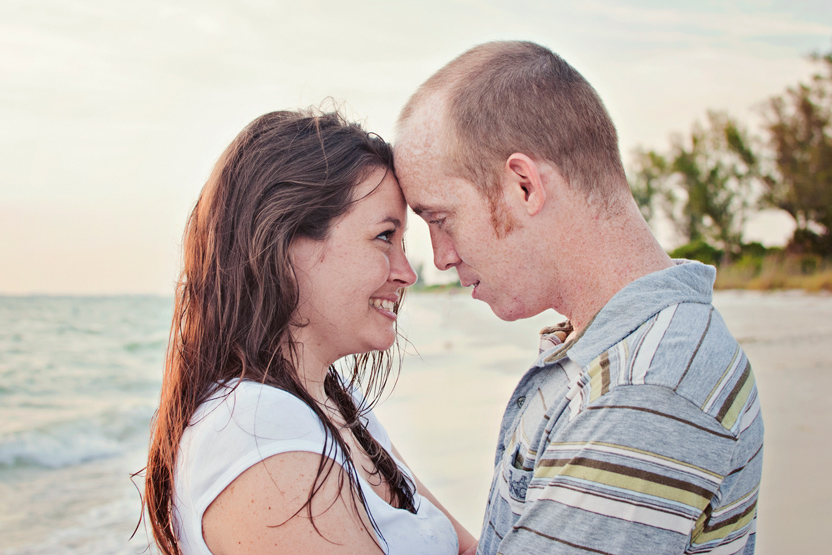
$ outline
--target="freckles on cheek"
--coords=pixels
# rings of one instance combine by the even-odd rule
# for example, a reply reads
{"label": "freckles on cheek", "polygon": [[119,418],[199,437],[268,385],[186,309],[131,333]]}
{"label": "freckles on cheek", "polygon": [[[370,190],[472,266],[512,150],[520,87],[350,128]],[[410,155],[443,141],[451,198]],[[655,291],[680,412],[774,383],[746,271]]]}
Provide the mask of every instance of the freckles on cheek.
{"label": "freckles on cheek", "polygon": [[391,266],[389,256],[386,252],[379,250],[375,250],[372,252],[362,254],[360,265],[364,279],[364,285],[367,286],[372,283],[384,283],[389,275]]}

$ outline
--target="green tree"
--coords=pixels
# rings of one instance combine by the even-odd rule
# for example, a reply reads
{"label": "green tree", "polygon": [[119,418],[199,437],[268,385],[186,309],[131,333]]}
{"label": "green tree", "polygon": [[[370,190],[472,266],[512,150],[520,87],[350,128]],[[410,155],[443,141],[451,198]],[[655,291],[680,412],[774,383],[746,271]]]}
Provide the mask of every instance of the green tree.
{"label": "green tree", "polygon": [[748,134],[738,122],[724,113],[711,111],[707,116],[706,124],[695,123],[689,136],[677,135],[672,137],[670,151],[664,154],[654,151],[639,151],[631,169],[633,194],[645,217],[653,217],[656,209],[661,209],[688,242],[703,241],[713,242],[729,257],[739,252],[742,241],[742,229],[754,194],[755,184],[760,178],[758,159],[751,148]]}
{"label": "green tree", "polygon": [[769,134],[769,144],[774,156],[774,175],[766,179],[767,191],[762,200],[769,205],[783,209],[794,218],[797,228],[790,244],[790,249],[828,255],[832,253],[832,52],[812,57],[819,68],[809,81],[787,90],[783,96],[774,97],[769,100],[766,111],[766,127]]}
{"label": "green tree", "polygon": [[647,151],[639,149],[635,154],[635,158],[631,171],[630,186],[635,200],[643,216],[647,222],[651,222],[655,216],[657,198],[661,193],[662,184],[667,174],[668,166],[667,160],[660,154],[654,151]]}

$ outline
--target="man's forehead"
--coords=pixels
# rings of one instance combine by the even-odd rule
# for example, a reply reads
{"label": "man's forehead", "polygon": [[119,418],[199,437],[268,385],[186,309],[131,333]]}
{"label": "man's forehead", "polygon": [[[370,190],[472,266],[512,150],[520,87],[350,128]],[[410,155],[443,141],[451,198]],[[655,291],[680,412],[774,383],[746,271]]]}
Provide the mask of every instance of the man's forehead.
{"label": "man's forehead", "polygon": [[414,137],[415,141],[404,141],[394,153],[394,162],[396,173],[409,204],[412,204],[415,194],[422,198],[424,194],[438,186],[446,177],[443,171],[441,147],[435,139],[420,137]]}
{"label": "man's forehead", "polygon": [[459,191],[461,187],[470,186],[459,178],[452,177],[445,174],[438,165],[421,163],[417,158],[408,163],[405,177],[400,179],[400,184],[407,203],[416,215],[422,216],[454,212],[459,202]]}
{"label": "man's forehead", "polygon": [[443,111],[444,103],[435,94],[433,98],[422,99],[400,128],[394,148],[394,162],[397,175],[408,203],[416,214],[441,210],[449,199],[446,189],[448,176],[444,174],[443,129]]}
{"label": "man's forehead", "polygon": [[436,94],[431,97],[423,99],[415,106],[407,119],[403,122],[398,134],[394,149],[396,153],[401,152],[407,155],[422,156],[430,154],[436,154],[439,149],[439,139],[442,135],[443,125],[444,102]]}

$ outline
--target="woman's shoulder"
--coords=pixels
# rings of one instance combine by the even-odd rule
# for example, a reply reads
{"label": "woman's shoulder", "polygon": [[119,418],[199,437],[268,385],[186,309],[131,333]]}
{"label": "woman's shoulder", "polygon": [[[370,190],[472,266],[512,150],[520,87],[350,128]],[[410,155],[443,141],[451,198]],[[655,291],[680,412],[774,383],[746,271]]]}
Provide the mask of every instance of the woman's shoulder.
{"label": "woman's shoulder", "polygon": [[339,453],[333,451],[332,441],[327,439],[322,423],[313,410],[300,399],[286,391],[254,382],[243,380],[218,385],[200,407],[183,433],[178,454],[175,481],[177,510],[182,514],[183,521],[181,531],[194,542],[201,543],[202,516],[205,510],[228,485],[254,465],[273,456],[292,453],[321,455],[327,452],[339,460]]}
{"label": "woman's shoulder", "polygon": [[180,476],[187,476],[191,493],[201,499],[207,492],[209,501],[239,474],[254,464],[271,456],[294,451],[322,454],[331,447],[320,419],[303,401],[285,391],[254,382],[242,381],[218,386],[201,406],[183,433],[177,463],[177,471]]}
{"label": "woman's shoulder", "polygon": [[264,409],[280,413],[283,412],[293,414],[299,413],[303,415],[308,414],[314,416],[312,409],[302,400],[288,391],[258,382],[249,380],[235,380],[218,386],[211,399],[222,399],[226,405],[245,411]]}
{"label": "woman's shoulder", "polygon": [[194,443],[231,441],[237,449],[247,446],[259,449],[276,442],[302,442],[306,444],[322,445],[325,441],[324,427],[316,414],[304,401],[284,390],[248,380],[242,380],[219,385],[197,411],[185,433]]}

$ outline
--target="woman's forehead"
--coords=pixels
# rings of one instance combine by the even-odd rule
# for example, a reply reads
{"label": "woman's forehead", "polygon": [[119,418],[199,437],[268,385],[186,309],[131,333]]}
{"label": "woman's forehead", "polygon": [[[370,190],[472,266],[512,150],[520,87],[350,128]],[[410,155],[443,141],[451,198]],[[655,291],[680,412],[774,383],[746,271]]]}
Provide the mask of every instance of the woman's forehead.
{"label": "woman's forehead", "polygon": [[383,175],[383,170],[378,170],[356,186],[354,192],[356,200],[353,205],[353,210],[358,210],[377,213],[385,212],[384,218],[387,212],[394,214],[406,211],[406,204],[401,190],[394,174],[390,171]]}

